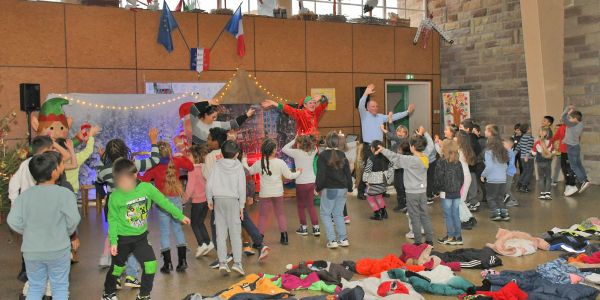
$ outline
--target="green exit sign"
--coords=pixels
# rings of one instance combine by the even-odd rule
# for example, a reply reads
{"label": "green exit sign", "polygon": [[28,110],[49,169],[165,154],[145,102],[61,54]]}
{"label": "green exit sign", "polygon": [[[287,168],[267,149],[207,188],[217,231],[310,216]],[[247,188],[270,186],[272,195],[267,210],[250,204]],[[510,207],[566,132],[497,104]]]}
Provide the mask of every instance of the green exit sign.
{"label": "green exit sign", "polygon": [[407,80],[413,80],[414,79],[414,75],[412,74],[407,74],[406,77]]}

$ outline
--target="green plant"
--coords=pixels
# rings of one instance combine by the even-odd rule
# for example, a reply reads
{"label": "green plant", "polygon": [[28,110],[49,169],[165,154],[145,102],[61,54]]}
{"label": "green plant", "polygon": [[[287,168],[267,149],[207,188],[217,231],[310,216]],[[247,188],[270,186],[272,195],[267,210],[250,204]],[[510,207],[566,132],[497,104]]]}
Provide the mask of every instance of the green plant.
{"label": "green plant", "polygon": [[27,154],[27,149],[19,145],[15,147],[8,149],[4,149],[3,153],[0,153],[0,213],[5,213],[9,211],[10,207],[10,201],[8,197],[8,192],[9,182],[11,177],[18,169],[22,161],[26,158]]}

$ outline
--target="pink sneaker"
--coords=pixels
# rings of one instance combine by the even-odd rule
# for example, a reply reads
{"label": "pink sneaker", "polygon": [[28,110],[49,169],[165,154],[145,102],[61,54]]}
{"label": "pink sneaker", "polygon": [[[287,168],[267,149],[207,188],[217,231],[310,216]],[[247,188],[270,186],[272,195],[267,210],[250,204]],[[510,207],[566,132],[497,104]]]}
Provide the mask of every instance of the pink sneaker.
{"label": "pink sneaker", "polygon": [[345,224],[350,224],[351,222],[351,220],[349,216],[345,216],[344,219]]}

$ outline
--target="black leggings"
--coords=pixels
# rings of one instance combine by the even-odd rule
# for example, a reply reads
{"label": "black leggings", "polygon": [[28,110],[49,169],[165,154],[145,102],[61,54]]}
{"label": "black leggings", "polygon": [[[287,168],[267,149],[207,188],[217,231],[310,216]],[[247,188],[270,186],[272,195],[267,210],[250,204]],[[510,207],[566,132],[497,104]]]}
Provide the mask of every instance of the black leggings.
{"label": "black leggings", "polygon": [[104,286],[104,292],[108,294],[115,293],[117,279],[121,276],[125,269],[125,264],[130,254],[133,254],[134,256],[142,266],[143,272],[141,279],[141,286],[139,294],[141,296],[149,296],[153,286],[153,282],[157,267],[157,263],[155,255],[151,246],[148,244],[147,233],[136,236],[119,236],[119,241],[117,247],[118,252],[117,255],[112,257],[112,264],[106,275]]}
{"label": "black leggings", "polygon": [[394,187],[396,191],[397,195],[397,206],[402,209],[402,208],[406,208],[406,196],[404,184],[403,175],[404,174],[403,169],[395,169],[394,178]]}
{"label": "black leggings", "polygon": [[196,239],[199,246],[203,244],[208,244],[212,241],[205,225],[205,220],[209,210],[207,202],[201,203],[191,203],[191,227]]}
{"label": "black leggings", "polygon": [[434,191],[435,171],[437,160],[433,161],[434,162],[429,163],[429,166],[427,170],[427,181],[426,194],[428,198],[433,198],[436,191]]}

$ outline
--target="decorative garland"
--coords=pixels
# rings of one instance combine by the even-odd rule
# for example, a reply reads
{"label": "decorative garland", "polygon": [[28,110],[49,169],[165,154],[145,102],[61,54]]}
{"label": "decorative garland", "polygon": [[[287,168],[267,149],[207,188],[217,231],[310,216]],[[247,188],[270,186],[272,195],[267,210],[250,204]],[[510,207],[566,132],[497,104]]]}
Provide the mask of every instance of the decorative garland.
{"label": "decorative garland", "polygon": [[142,105],[124,105],[126,106],[118,105],[108,105],[96,103],[93,103],[89,101],[72,97],[64,94],[56,94],[57,96],[78,104],[95,108],[99,109],[120,110],[139,110],[155,108],[164,105],[175,102],[183,98],[192,97],[199,101],[206,100],[192,92],[188,92],[179,95],[170,99],[165,100],[150,104]]}
{"label": "decorative garland", "polygon": [[[281,103],[282,101],[287,103],[289,99],[282,98],[277,96],[266,88],[258,81],[257,77],[249,73],[247,77],[253,79],[255,84],[258,88],[263,90],[268,96],[272,96],[274,101]],[[237,75],[237,73],[233,73],[232,78],[229,79],[225,85],[225,86],[222,92],[215,97],[219,102],[226,94],[226,93],[231,85],[233,80]]]}

